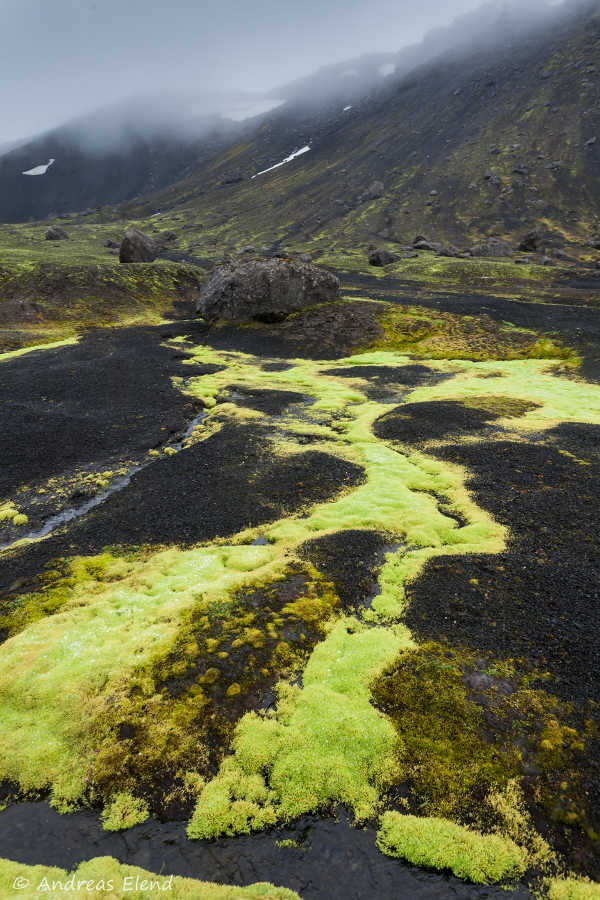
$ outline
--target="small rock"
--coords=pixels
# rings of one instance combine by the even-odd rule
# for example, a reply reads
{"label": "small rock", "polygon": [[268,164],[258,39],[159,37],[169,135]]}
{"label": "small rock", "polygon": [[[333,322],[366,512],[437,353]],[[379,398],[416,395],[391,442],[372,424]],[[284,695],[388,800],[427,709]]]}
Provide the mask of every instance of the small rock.
{"label": "small rock", "polygon": [[451,258],[459,258],[461,254],[461,251],[453,245],[442,245],[437,251],[437,255],[439,256]]}
{"label": "small rock", "polygon": [[505,241],[499,238],[491,237],[483,242],[470,248],[471,255],[475,257],[485,257],[500,258],[512,256],[512,250],[509,244]]}
{"label": "small rock", "polygon": [[105,247],[109,249],[118,250],[120,247],[120,243],[116,241],[112,240],[107,240],[105,244]]}
{"label": "small rock", "polygon": [[526,234],[521,241],[518,247],[519,250],[523,252],[534,252],[538,250],[541,239],[541,234],[539,229],[533,229]]}
{"label": "small rock", "polygon": [[397,260],[398,257],[385,249],[381,248],[372,251],[369,255],[369,264],[378,267],[382,267],[391,264]]}
{"label": "small rock", "polygon": [[57,226],[50,226],[45,234],[45,240],[49,241],[53,241],[64,240],[68,239],[68,235],[65,230]]}
{"label": "small rock", "polygon": [[119,258],[121,263],[151,262],[155,260],[158,255],[159,249],[158,245],[152,238],[135,228],[130,228],[126,232],[120,247],[120,253]]}
{"label": "small rock", "polygon": [[423,239],[413,244],[414,250],[437,251],[441,246],[440,244]]}
{"label": "small rock", "polygon": [[366,195],[369,199],[379,199],[384,195],[385,191],[385,187],[382,181],[378,180],[374,180],[371,184],[367,190]]}

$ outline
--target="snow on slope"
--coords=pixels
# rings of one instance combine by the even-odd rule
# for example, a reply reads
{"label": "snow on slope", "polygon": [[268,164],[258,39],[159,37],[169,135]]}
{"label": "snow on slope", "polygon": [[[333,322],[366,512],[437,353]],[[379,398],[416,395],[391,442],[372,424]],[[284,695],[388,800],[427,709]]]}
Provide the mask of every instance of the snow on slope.
{"label": "snow on slope", "polygon": [[30,176],[34,176],[45,175],[47,171],[52,165],[56,159],[50,158],[47,164],[38,166],[26,171],[22,172],[23,175]]}
{"label": "snow on slope", "polygon": [[264,174],[280,167],[294,160],[294,159],[307,152],[311,149],[310,145],[305,145],[305,146],[296,151],[277,164],[259,172],[252,176],[253,179],[260,175]]}

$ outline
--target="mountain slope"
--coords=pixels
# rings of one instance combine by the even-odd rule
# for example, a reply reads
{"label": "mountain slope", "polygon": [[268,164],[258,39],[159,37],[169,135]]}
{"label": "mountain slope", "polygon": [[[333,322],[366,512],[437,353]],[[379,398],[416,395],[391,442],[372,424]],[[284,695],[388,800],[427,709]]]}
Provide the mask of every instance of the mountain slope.
{"label": "mountain slope", "polygon": [[[598,3],[581,8],[517,44],[471,51],[468,56],[447,55],[405,76],[389,79],[347,110],[331,102],[316,113],[288,105],[270,115],[251,137],[210,158],[187,179],[121,209],[126,218],[176,210],[186,221],[190,247],[206,247],[217,241],[226,247],[250,238],[263,243],[322,240],[333,244],[382,237],[402,242],[419,230],[459,242],[495,232],[504,235],[541,223],[565,240],[586,235],[598,224],[597,196],[600,190],[600,96],[595,75],[600,48],[600,16]],[[308,144],[312,149],[291,162],[257,178],[252,178]],[[370,190],[373,181],[383,181],[384,191]]]}

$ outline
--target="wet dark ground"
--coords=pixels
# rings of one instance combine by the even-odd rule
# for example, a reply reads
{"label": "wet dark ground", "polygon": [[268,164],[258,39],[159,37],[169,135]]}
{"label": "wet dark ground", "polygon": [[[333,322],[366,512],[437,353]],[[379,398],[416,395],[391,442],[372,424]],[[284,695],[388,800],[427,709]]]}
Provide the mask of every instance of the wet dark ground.
{"label": "wet dark ground", "polygon": [[[213,841],[188,841],[183,823],[160,823],[152,820],[120,834],[104,832],[93,814],[84,811],[63,817],[43,803],[25,803],[0,813],[0,856],[25,864],[42,864],[71,869],[86,859],[109,855],[122,862],[149,870],[221,883],[241,885],[264,881],[296,890],[304,900],[441,900],[448,897],[463,900],[525,900],[534,896],[523,887],[507,892],[500,888],[468,885],[449,875],[423,870],[386,857],[376,849],[374,829],[352,829],[341,810],[338,819],[303,817],[293,827],[260,834]],[[275,841],[294,840],[300,847],[278,847]]]}

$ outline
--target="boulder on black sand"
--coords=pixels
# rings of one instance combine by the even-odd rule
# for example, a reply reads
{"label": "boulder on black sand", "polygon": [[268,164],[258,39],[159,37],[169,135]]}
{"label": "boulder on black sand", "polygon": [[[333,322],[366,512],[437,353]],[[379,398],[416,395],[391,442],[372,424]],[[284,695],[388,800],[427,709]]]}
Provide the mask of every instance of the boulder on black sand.
{"label": "boulder on black sand", "polygon": [[340,283],[338,278],[326,269],[298,260],[277,258],[242,261],[238,259],[227,261],[215,268],[203,285],[196,304],[196,311],[206,320],[210,322],[220,319],[236,322],[256,320],[266,322],[281,322],[290,314],[312,305],[334,301],[340,297]]}

